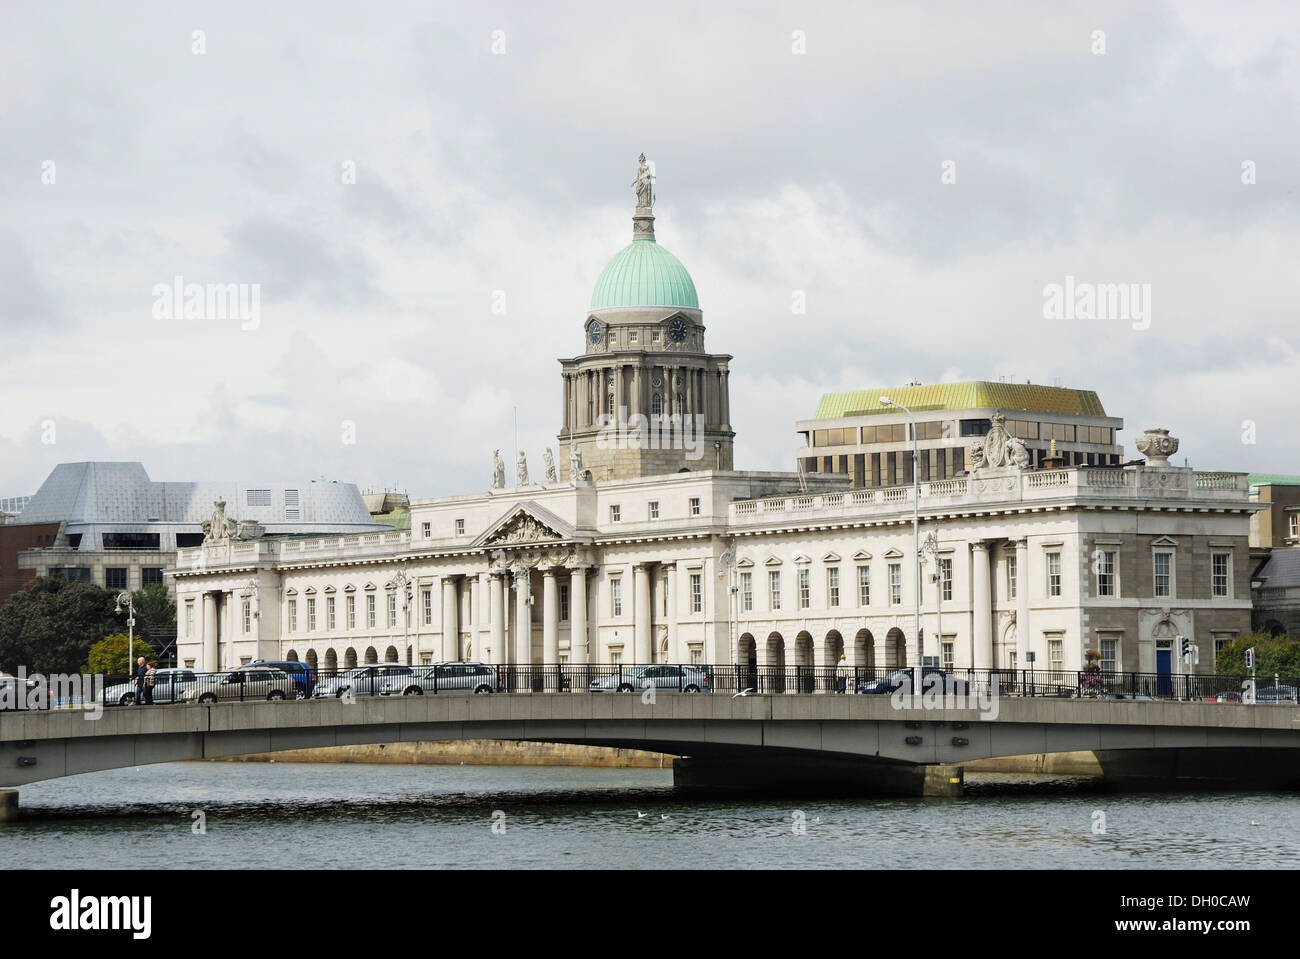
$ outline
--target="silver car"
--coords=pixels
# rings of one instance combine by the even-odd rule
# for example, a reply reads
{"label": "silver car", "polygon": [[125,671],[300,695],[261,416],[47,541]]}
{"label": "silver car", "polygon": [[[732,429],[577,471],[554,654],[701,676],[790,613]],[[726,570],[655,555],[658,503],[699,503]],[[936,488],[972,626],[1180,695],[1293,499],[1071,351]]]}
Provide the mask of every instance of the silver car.
{"label": "silver car", "polygon": [[408,675],[391,677],[381,685],[381,695],[412,695],[458,693],[489,694],[501,691],[500,677],[494,667],[479,663],[451,662],[410,669]]}
{"label": "silver car", "polygon": [[180,702],[195,702],[206,704],[232,700],[282,700],[296,696],[293,677],[281,670],[269,667],[244,667],[222,674],[207,674],[198,677],[196,682],[183,689],[179,698]]}
{"label": "silver car", "polygon": [[701,668],[690,666],[666,665],[648,665],[622,669],[616,674],[592,680],[588,688],[590,692],[613,692],[630,693],[653,687],[657,690],[692,693],[698,693],[709,688],[708,674]]}
{"label": "silver car", "polygon": [[398,682],[412,673],[412,667],[394,663],[379,663],[352,668],[337,676],[319,681],[313,692],[313,698],[337,698],[349,693],[354,696],[367,696],[378,695],[387,681]]}
{"label": "silver car", "polygon": [[[181,702],[181,693],[198,681],[194,669],[165,668],[153,670],[154,681],[152,699],[154,704]],[[136,688],[134,679],[105,689],[99,700],[105,705],[133,705],[136,700]]]}

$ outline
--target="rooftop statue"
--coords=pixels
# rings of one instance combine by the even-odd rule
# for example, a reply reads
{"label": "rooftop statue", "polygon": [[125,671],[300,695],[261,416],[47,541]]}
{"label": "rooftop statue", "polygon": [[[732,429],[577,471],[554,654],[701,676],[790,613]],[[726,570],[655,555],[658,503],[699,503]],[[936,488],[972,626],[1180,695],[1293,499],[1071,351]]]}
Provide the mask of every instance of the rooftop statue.
{"label": "rooftop statue", "polygon": [[653,208],[653,182],[654,178],[647,163],[645,155],[643,152],[639,157],[639,163],[636,180],[633,185],[637,194],[637,209],[648,209]]}

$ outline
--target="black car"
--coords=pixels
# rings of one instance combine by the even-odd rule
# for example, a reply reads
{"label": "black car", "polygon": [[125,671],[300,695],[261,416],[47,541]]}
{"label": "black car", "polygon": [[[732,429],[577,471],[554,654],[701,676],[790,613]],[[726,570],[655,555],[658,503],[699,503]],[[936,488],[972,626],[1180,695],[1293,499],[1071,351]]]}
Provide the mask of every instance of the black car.
{"label": "black car", "polygon": [[256,661],[249,666],[267,666],[277,668],[289,674],[293,678],[295,691],[298,699],[310,698],[314,691],[317,681],[316,673],[309,665],[300,661]]}
{"label": "black car", "polygon": [[[968,695],[969,685],[966,679],[947,672],[938,667],[923,667],[921,693],[925,692],[942,682],[942,690],[944,694]],[[894,670],[881,679],[870,680],[859,684],[857,690],[858,694],[892,694],[906,683],[910,685],[912,681],[912,667]]]}

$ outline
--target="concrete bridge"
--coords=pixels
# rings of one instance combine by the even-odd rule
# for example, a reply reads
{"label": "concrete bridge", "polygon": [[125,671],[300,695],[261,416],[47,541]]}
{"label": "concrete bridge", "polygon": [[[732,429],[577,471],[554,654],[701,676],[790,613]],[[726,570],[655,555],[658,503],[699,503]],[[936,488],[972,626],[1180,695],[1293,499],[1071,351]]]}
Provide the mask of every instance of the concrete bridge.
{"label": "concrete bridge", "polygon": [[683,788],[846,789],[868,793],[959,795],[962,763],[983,758],[1094,750],[1106,777],[1120,784],[1189,783],[1283,787],[1300,786],[1300,708],[1187,702],[1146,702],[1034,698],[1001,698],[995,719],[983,719],[976,709],[896,709],[890,696],[794,694],[745,696],[660,694],[649,704],[639,695],[559,694],[361,697],[350,703],[340,699],[108,708],[97,721],[76,708],[0,714],[0,787],[15,787],[42,780],[121,767],[329,746],[469,739],[491,739],[579,744],[653,750],[684,757],[674,763],[675,782]]}

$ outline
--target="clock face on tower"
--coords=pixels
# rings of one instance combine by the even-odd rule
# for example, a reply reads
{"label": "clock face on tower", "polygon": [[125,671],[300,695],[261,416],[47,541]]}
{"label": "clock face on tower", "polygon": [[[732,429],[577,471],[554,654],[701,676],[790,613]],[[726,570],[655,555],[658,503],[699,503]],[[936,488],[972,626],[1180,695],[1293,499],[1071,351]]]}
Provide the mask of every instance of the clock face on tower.
{"label": "clock face on tower", "polygon": [[674,342],[682,342],[686,337],[688,327],[686,322],[683,318],[679,316],[670,323],[668,329],[669,335]]}
{"label": "clock face on tower", "polygon": [[601,336],[601,325],[597,322],[593,322],[589,327],[588,334],[590,342],[594,344],[599,343]]}

